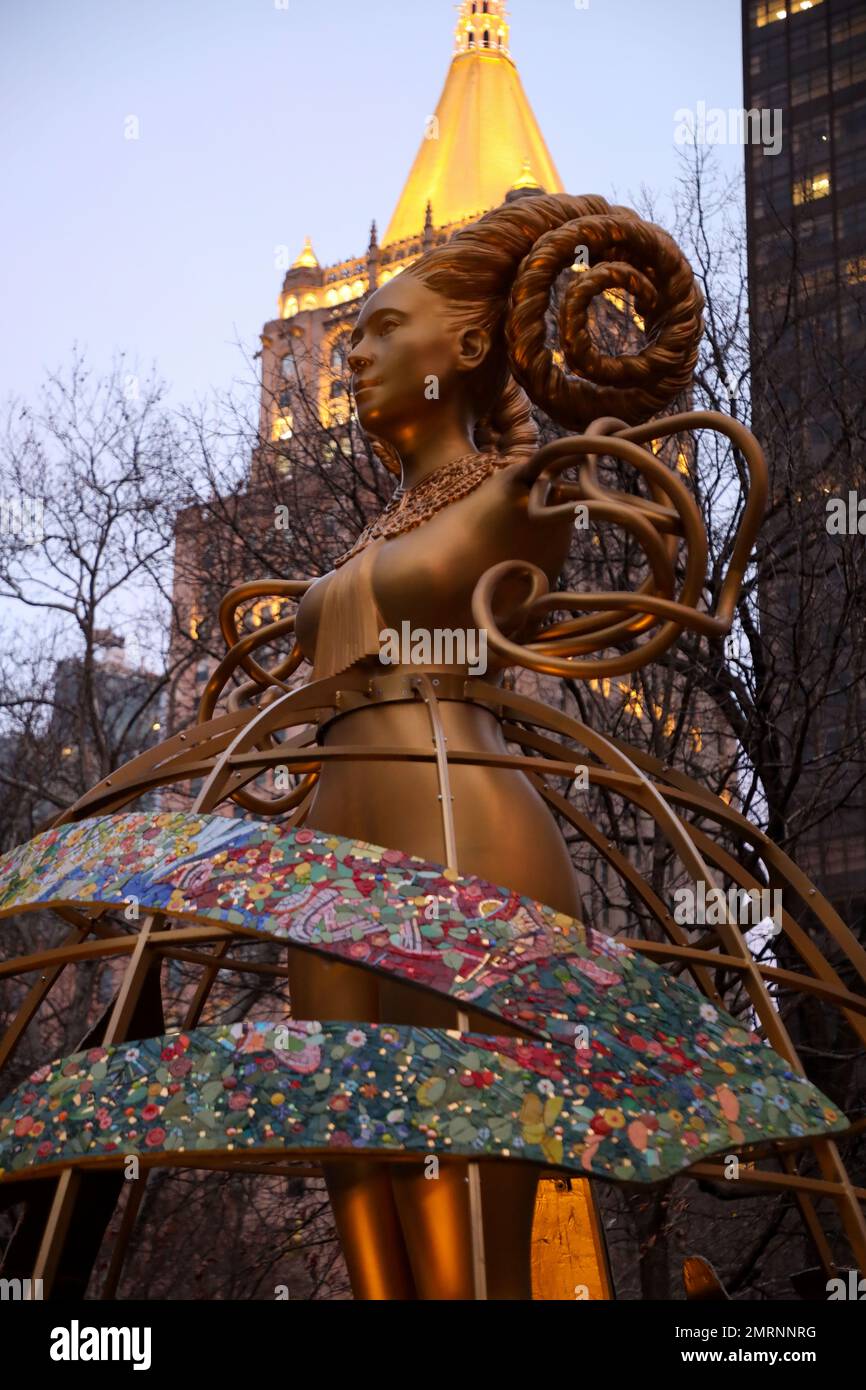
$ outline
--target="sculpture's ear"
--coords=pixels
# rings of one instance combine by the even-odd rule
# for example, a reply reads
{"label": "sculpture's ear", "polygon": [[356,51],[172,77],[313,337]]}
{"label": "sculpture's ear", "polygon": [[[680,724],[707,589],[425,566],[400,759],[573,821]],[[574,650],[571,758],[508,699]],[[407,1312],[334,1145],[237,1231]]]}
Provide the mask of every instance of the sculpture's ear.
{"label": "sculpture's ear", "polygon": [[478,327],[468,327],[460,331],[458,342],[458,370],[471,371],[482,365],[490,351],[491,343],[490,333],[485,329]]}

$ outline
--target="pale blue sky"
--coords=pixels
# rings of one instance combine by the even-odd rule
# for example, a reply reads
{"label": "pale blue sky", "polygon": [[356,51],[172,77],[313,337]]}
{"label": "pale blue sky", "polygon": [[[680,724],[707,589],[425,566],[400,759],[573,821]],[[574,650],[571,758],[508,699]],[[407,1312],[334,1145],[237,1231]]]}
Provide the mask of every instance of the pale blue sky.
{"label": "pale blue sky", "polygon": [[[4,0],[0,23],[0,170],[6,208],[1,235],[5,278],[0,391],[34,395],[44,367],[62,364],[77,339],[97,367],[122,348],[145,364],[154,359],[179,400],[227,384],[240,370],[235,337],[255,347],[262,323],[274,316],[281,274],[275,269],[274,248],[284,242],[296,251],[309,233],[322,262],[363,252],[373,216],[384,230],[436,101],[450,60],[456,8],[450,0],[286,0],[167,0]],[[679,107],[741,105],[739,0],[590,0],[586,10],[569,0],[512,0],[512,49],[529,97],[569,192],[627,195],[645,183],[662,193],[676,178],[673,112]],[[124,140],[124,120],[133,114],[141,121],[138,141]],[[725,150],[728,167],[739,166],[742,150]]]}

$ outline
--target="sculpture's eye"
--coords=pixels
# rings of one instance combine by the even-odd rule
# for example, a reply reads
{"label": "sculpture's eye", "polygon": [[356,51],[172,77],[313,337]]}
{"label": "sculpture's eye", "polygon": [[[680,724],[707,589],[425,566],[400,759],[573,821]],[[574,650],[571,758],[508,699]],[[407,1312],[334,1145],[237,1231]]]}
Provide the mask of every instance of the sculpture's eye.
{"label": "sculpture's eye", "polygon": [[382,321],[380,328],[380,336],[385,336],[398,326],[399,326],[399,321],[395,318],[390,318]]}

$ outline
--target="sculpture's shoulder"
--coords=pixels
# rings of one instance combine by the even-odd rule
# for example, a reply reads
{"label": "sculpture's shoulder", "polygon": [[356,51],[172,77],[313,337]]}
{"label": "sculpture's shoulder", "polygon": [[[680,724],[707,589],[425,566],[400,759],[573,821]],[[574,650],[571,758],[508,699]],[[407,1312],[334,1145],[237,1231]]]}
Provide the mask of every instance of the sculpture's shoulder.
{"label": "sculpture's shoulder", "polygon": [[557,484],[540,482],[528,472],[529,459],[520,458],[496,469],[465,501],[473,523],[483,527],[487,534],[492,530],[505,537],[518,533],[535,537],[541,535],[551,538],[557,535],[567,536],[574,523],[562,510],[546,504],[559,502]]}

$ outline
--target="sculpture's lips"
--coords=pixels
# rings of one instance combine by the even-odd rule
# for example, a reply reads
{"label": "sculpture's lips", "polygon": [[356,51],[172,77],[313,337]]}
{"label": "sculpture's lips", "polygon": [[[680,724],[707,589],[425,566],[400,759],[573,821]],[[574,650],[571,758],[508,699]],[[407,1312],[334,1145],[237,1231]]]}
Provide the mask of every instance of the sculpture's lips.
{"label": "sculpture's lips", "polygon": [[362,392],[370,389],[381,384],[381,379],[361,380],[352,388],[356,397]]}

